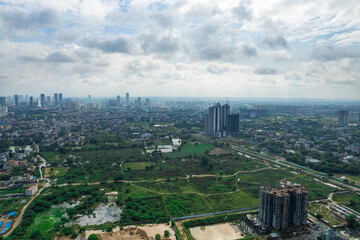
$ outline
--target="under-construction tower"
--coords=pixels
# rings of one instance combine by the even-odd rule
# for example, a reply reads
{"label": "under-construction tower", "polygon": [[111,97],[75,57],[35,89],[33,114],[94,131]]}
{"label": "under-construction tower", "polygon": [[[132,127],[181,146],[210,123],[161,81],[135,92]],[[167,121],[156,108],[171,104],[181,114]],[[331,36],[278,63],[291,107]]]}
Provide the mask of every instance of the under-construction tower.
{"label": "under-construction tower", "polygon": [[266,186],[261,186],[260,193],[260,219],[263,223],[276,229],[285,228],[291,225],[299,225],[306,224],[307,220],[308,206],[308,191],[302,186],[298,184],[293,184],[287,181],[287,184],[282,183],[280,187]]}

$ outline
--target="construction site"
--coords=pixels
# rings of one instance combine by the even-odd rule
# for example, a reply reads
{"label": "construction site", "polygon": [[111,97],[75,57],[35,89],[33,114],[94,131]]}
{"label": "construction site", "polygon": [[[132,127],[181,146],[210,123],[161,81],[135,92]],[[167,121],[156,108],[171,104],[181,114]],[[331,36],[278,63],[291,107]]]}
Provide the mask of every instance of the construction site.
{"label": "construction site", "polygon": [[273,227],[275,229],[286,229],[288,226],[293,225],[298,226],[307,224],[308,204],[308,191],[301,185],[285,181],[281,182],[279,187],[267,186],[261,186],[260,193],[260,207],[259,214],[260,220],[264,225]]}

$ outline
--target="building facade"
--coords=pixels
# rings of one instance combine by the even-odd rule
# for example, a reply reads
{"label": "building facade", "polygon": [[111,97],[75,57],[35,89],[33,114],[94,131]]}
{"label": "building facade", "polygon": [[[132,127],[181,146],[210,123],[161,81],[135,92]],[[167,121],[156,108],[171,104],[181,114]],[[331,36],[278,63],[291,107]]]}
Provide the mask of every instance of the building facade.
{"label": "building facade", "polygon": [[340,125],[344,126],[348,125],[348,118],[349,112],[345,110],[340,110],[339,113],[338,121]]}
{"label": "building facade", "polygon": [[303,187],[297,184],[292,184],[285,188],[284,186],[278,187],[266,186],[262,186],[260,190],[260,209],[259,211],[260,219],[265,225],[270,226],[276,229],[285,228],[291,225],[303,225],[307,223],[308,203],[308,191]]}

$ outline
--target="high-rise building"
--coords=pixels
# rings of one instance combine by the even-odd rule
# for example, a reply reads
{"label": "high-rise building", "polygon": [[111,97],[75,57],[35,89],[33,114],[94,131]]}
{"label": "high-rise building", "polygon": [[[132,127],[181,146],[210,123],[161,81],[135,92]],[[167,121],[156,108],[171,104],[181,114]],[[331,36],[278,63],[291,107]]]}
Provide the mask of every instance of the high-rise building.
{"label": "high-rise building", "polygon": [[54,105],[57,106],[58,106],[58,94],[56,93],[54,93]]}
{"label": "high-rise building", "polygon": [[120,95],[118,95],[116,99],[116,106],[120,106]]}
{"label": "high-rise building", "polygon": [[239,114],[231,114],[227,115],[227,122],[226,126],[227,134],[233,134],[239,132]]}
{"label": "high-rise building", "polygon": [[339,112],[339,116],[338,120],[339,124],[344,126],[348,125],[348,118],[349,112],[345,110],[340,110]]}
{"label": "high-rise building", "polygon": [[41,99],[37,99],[37,107],[42,107],[41,103]]}
{"label": "high-rise building", "polygon": [[129,95],[129,93],[126,93],[126,105],[129,106],[130,106]]}
{"label": "high-rise building", "polygon": [[63,97],[62,93],[59,93],[59,105],[62,106],[63,106]]}
{"label": "high-rise building", "polygon": [[[212,137],[223,137],[227,136],[228,127],[227,125],[229,121],[228,120],[228,115],[230,115],[230,106],[227,104],[221,106],[221,105],[222,104],[218,103],[213,106],[214,107],[209,107],[209,112],[205,117],[204,123],[205,127],[205,134]],[[234,120],[235,119],[230,119],[233,121],[231,121],[233,124]]]}
{"label": "high-rise building", "polygon": [[91,95],[89,93],[88,98],[88,100],[91,101]]}
{"label": "high-rise building", "polygon": [[5,106],[0,106],[0,117],[4,117],[7,116],[8,112],[8,108]]}
{"label": "high-rise building", "polygon": [[46,102],[47,106],[53,105],[51,103],[51,97],[49,96],[47,96],[47,102],[46,100],[47,104]]}
{"label": "high-rise building", "polygon": [[29,100],[29,96],[27,95],[25,95],[25,100],[27,104]]}
{"label": "high-rise building", "polygon": [[34,103],[33,96],[30,96],[30,100],[29,104],[32,109],[34,107]]}
{"label": "high-rise building", "polygon": [[19,105],[20,100],[19,95],[14,95],[15,105],[17,108]]}
{"label": "high-rise building", "polygon": [[40,97],[40,99],[41,107],[45,107],[45,103],[46,105],[45,100],[45,94],[41,94]]}
{"label": "high-rise building", "polygon": [[141,96],[140,98],[139,96],[137,100],[135,100],[135,108],[140,109],[142,108]]}
{"label": "high-rise building", "polygon": [[284,184],[279,187],[265,186],[261,186],[260,191],[260,211],[259,209],[260,220],[266,225],[271,226],[276,229],[285,228],[291,225],[303,225],[307,223],[308,205],[308,191],[302,186],[298,184],[293,184],[288,182],[286,188]]}
{"label": "high-rise building", "polygon": [[6,97],[0,97],[0,106],[6,106]]}

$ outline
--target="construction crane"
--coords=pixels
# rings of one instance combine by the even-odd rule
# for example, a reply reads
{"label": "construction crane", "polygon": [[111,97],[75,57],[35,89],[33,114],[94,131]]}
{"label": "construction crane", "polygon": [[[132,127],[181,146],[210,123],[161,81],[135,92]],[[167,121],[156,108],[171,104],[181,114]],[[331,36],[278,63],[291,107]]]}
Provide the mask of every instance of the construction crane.
{"label": "construction crane", "polygon": [[301,175],[297,175],[293,177],[289,178],[286,178],[285,176],[284,182],[285,192],[283,202],[283,208],[282,225],[282,229],[285,229],[285,225],[286,223],[285,219],[286,215],[286,201],[287,195],[286,197],[287,191],[287,184],[288,180],[297,179],[295,178],[306,176],[312,174],[311,172],[307,172],[307,173]]}

